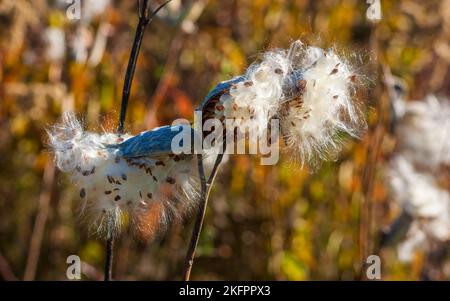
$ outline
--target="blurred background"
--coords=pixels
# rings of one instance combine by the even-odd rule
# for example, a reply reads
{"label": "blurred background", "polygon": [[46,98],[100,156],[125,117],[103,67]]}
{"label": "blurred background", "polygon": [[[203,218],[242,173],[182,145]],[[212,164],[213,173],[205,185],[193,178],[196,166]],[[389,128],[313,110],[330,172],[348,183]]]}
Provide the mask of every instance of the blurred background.
{"label": "blurred background", "polygon": [[[401,209],[389,196],[385,165],[395,150],[396,139],[389,130],[391,121],[388,86],[382,75],[389,73],[401,78],[405,88],[405,98],[419,100],[432,93],[449,97],[450,91],[450,1],[382,0],[382,20],[372,24],[366,19],[367,1],[347,0],[316,1],[312,0],[226,0],[173,0],[155,19],[146,31],[131,93],[126,124],[127,130],[132,133],[171,123],[176,118],[192,119],[192,111],[218,82],[240,74],[264,50],[276,47],[287,48],[294,39],[323,47],[334,47],[358,63],[358,71],[367,78],[367,92],[359,96],[364,103],[369,126],[368,133],[359,141],[349,138],[336,162],[325,162],[316,171],[294,166],[284,157],[276,166],[260,166],[258,158],[242,155],[231,156],[219,173],[213,189],[192,275],[193,280],[272,280],[365,279],[364,262],[369,254],[380,254],[382,278],[388,280],[450,279],[448,242],[442,242],[438,259],[418,248],[408,262],[400,261],[395,247],[379,249],[380,232],[397,218]],[[104,242],[88,235],[77,218],[78,194],[66,176],[55,170],[46,142],[45,129],[59,120],[63,110],[74,110],[81,116],[90,130],[114,129],[117,123],[124,76],[137,22],[137,1],[81,0],[81,20],[70,20],[66,14],[67,1],[19,0],[0,0],[0,279],[66,280],[66,257],[74,253],[81,257],[83,279],[103,279]],[[164,280],[181,279],[182,265],[191,232],[192,221],[172,227],[165,236],[148,242],[135,242],[127,232],[116,242],[114,270],[114,278],[122,280]],[[448,176],[442,187],[449,189]],[[154,7],[162,2],[150,1]]]}

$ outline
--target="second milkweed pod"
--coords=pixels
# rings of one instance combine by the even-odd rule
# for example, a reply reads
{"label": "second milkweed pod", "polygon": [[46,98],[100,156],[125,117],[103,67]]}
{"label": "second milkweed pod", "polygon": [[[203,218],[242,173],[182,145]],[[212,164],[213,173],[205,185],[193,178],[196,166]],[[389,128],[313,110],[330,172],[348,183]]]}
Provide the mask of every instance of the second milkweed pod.
{"label": "second milkweed pod", "polygon": [[[146,217],[145,212],[156,203],[160,203],[163,211],[161,216],[172,216],[176,218],[181,218],[197,205],[198,193],[196,179],[195,156],[187,154],[183,156],[183,160],[172,160],[171,140],[179,131],[179,126],[158,128],[154,130],[145,132],[133,137],[129,135],[119,135],[110,133],[100,134],[85,131],[72,113],[66,113],[62,124],[56,126],[49,131],[50,145],[55,155],[56,164],[62,171],[70,173],[73,181],[80,189],[80,195],[82,199],[82,210],[86,217],[86,221],[92,230],[102,236],[109,237],[118,233],[127,215],[133,217],[134,223],[130,223],[130,227],[143,224],[135,219]],[[161,218],[158,228],[165,228],[167,222],[174,219]],[[158,232],[156,228],[148,233]],[[78,169],[89,173],[80,173]],[[187,169],[190,173],[181,173]],[[67,157],[73,158],[68,162]],[[148,194],[153,197],[147,199]]]}
{"label": "second milkweed pod", "polygon": [[442,165],[450,165],[450,100],[444,97],[437,97],[433,95],[429,95],[422,101],[405,101],[399,98],[395,100],[397,118],[396,125],[396,136],[398,139],[398,147],[400,152],[412,162],[416,165],[426,168],[435,169]]}
{"label": "second milkweed pod", "polygon": [[389,173],[389,179],[392,198],[396,200],[403,212],[401,216],[395,221],[390,230],[385,236],[385,242],[395,243],[400,239],[397,249],[400,261],[411,261],[416,250],[430,251],[432,245],[439,243],[448,243],[450,240],[450,194],[445,190],[439,187],[432,174],[425,173],[417,171],[412,162],[402,155],[397,155],[391,162]]}
{"label": "second milkweed pod", "polygon": [[357,138],[366,127],[365,120],[354,97],[356,86],[359,82],[351,65],[333,50],[326,50],[316,47],[305,46],[299,41],[295,41],[288,50],[278,49],[268,51],[262,54],[259,60],[251,64],[244,75],[221,83],[207,95],[200,108],[205,112],[204,119],[216,118],[223,122],[226,119],[239,120],[239,124],[254,137],[261,138],[266,135],[269,121],[276,116],[280,119],[280,130],[289,151],[303,163],[313,163],[318,159],[328,159],[338,151],[341,143],[339,133],[344,132]]}
{"label": "second milkweed pod", "polygon": [[326,159],[333,158],[340,148],[341,140],[338,133],[343,132],[357,138],[366,128],[366,123],[355,97],[356,81],[352,79],[356,76],[352,67],[345,59],[341,57],[332,49],[326,50],[316,47],[308,47],[298,42],[293,44],[289,53],[293,59],[289,62],[291,69],[302,68],[301,76],[298,80],[297,85],[290,89],[292,96],[288,101],[283,101],[280,107],[281,131],[288,149],[295,155],[297,154],[302,164],[307,163],[313,164],[319,159]]}

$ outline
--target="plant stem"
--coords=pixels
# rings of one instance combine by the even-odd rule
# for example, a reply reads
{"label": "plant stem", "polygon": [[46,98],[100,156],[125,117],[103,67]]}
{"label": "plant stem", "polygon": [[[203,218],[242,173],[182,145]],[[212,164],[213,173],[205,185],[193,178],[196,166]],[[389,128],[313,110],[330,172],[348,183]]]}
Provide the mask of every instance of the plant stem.
{"label": "plant stem", "polygon": [[112,272],[113,258],[113,254],[114,240],[113,236],[111,236],[107,239],[106,248],[106,257],[105,266],[104,277],[104,281],[111,281],[112,279]]}
{"label": "plant stem", "polygon": [[142,1],[138,0],[139,20],[136,30],[135,36],[126,72],[125,77],[122,95],[122,99],[120,116],[118,128],[119,133],[124,133],[124,125],[130,92],[137,61],[146,27],[152,20],[154,16],[158,13],[158,11],[171,1],[171,0],[165,2],[159,6],[156,10],[149,14],[149,0],[144,0]]}
{"label": "plant stem", "polygon": [[211,188],[218,170],[218,168],[223,158],[223,152],[217,155],[215,163],[210,175],[207,181],[205,176],[203,160],[203,154],[197,154],[198,163],[198,167],[199,175],[201,183],[201,193],[200,204],[191,236],[189,247],[186,254],[184,264],[183,275],[182,277],[183,281],[189,281],[194,259],[196,250],[198,243],[204,220],[209,197]]}
{"label": "plant stem", "polygon": [[135,70],[136,64],[145,30],[150,20],[146,16],[147,9],[149,0],[144,0],[142,5],[140,0],[138,1],[139,9],[139,21],[137,26],[132,48],[126,71],[122,95],[122,99],[120,116],[118,128],[119,133],[124,133],[124,125],[130,92]]}

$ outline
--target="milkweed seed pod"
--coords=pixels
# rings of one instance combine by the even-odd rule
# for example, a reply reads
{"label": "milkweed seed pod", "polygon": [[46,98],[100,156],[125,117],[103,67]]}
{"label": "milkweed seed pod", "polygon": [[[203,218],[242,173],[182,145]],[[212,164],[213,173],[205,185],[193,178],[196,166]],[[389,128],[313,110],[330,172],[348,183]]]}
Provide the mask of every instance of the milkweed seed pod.
{"label": "milkweed seed pod", "polygon": [[446,98],[429,95],[422,101],[405,101],[401,99],[397,99],[395,105],[397,118],[396,133],[398,140],[398,151],[410,161],[421,168],[434,169],[440,166],[446,167],[450,167],[450,101]]}
{"label": "milkweed seed pod", "polygon": [[295,41],[288,50],[272,50],[263,54],[260,59],[249,67],[244,75],[221,83],[208,94],[201,106],[203,113],[203,122],[212,118],[219,119],[223,124],[225,120],[234,120],[254,136],[260,138],[267,134],[269,120],[273,118],[280,119],[280,131],[289,151],[297,156],[302,163],[314,163],[317,158],[327,159],[338,151],[341,143],[339,133],[344,132],[356,137],[366,128],[366,124],[355,98],[355,92],[360,82],[351,65],[333,51],[303,45],[300,41]]}
{"label": "milkweed seed pod", "polygon": [[[450,128],[450,104],[448,99],[431,95],[420,101],[406,101],[403,93],[391,93],[394,120],[394,131],[397,142],[396,153],[389,166],[389,181],[392,197],[403,210],[402,216],[409,216],[408,222],[401,223],[402,218],[397,218],[386,237],[397,237],[396,241],[399,259],[403,261],[411,261],[416,250],[430,252],[433,246],[447,243],[450,239],[450,195],[448,191],[448,168],[450,160],[449,154],[450,146],[448,136]],[[392,76],[389,83],[393,87],[401,81]],[[396,229],[407,229],[403,235],[396,234]],[[394,92],[402,92],[401,85],[399,89],[393,89]]]}
{"label": "milkweed seed pod", "polygon": [[118,234],[123,223],[127,222],[131,230],[140,237],[154,234],[163,229],[172,221],[179,220],[195,206],[198,196],[194,163],[195,159],[192,155],[184,154],[174,155],[171,150],[171,139],[182,130],[182,126],[165,126],[133,136],[109,133],[99,134],[85,131],[73,113],[64,113],[63,123],[52,128],[49,132],[50,147],[54,151],[56,164],[61,171],[70,173],[74,184],[78,187],[81,200],[81,210],[91,230],[104,237],[110,237]]}

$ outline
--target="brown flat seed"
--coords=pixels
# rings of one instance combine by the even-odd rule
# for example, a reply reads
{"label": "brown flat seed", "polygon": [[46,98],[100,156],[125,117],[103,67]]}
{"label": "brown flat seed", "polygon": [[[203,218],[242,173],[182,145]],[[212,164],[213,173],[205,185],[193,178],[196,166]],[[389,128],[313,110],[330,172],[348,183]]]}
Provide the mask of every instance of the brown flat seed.
{"label": "brown flat seed", "polygon": [[105,191],[104,193],[107,195],[112,193],[112,191]]}
{"label": "brown flat seed", "polygon": [[170,177],[167,177],[166,179],[166,183],[167,182],[170,184],[175,184],[175,182],[176,182],[174,178]]}
{"label": "brown flat seed", "polygon": [[337,99],[338,97],[338,95],[334,95],[333,98],[333,99]]}
{"label": "brown flat seed", "polygon": [[245,83],[244,81],[244,86],[249,87],[253,85],[253,82],[251,81],[246,81]]}
{"label": "brown flat seed", "polygon": [[351,82],[353,82],[353,84],[356,80],[356,75],[351,75],[350,78]]}
{"label": "brown flat seed", "polygon": [[335,67],[330,73],[330,75],[333,75],[337,73],[338,71],[337,67],[336,69]]}
{"label": "brown flat seed", "polygon": [[83,176],[87,176],[91,174],[90,173],[89,171],[83,171],[82,174]]}
{"label": "brown flat seed", "polygon": [[121,189],[117,188],[114,188],[113,191],[119,191]]}
{"label": "brown flat seed", "polygon": [[119,196],[118,194],[114,199],[115,201],[119,201],[121,198],[120,194]]}
{"label": "brown flat seed", "polygon": [[156,183],[158,181],[156,177],[154,176],[153,175],[153,179]]}
{"label": "brown flat seed", "polygon": [[159,160],[157,161],[156,161],[155,165],[157,166],[162,165],[160,166],[165,166],[164,162],[160,160]]}
{"label": "brown flat seed", "polygon": [[143,192],[139,191],[140,198],[142,198],[142,193]]}
{"label": "brown flat seed", "polygon": [[124,181],[128,180],[127,179],[127,175],[126,174],[122,174],[121,176]]}
{"label": "brown flat seed", "polygon": [[295,127],[296,126],[294,122],[292,121],[291,120],[291,125]]}
{"label": "brown flat seed", "polygon": [[273,71],[277,74],[283,74],[283,71],[279,68],[277,68]]}
{"label": "brown flat seed", "polygon": [[86,196],[86,192],[85,188],[81,188],[80,191],[80,197],[83,198]]}
{"label": "brown flat seed", "polygon": [[300,90],[304,90],[306,86],[307,82],[307,81],[303,79],[298,82],[298,86]]}
{"label": "brown flat seed", "polygon": [[152,193],[147,193],[147,197],[151,199],[152,197]]}

